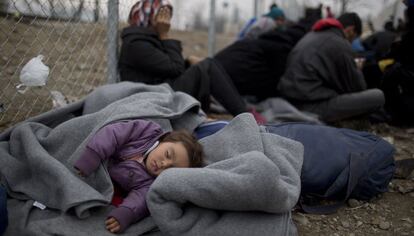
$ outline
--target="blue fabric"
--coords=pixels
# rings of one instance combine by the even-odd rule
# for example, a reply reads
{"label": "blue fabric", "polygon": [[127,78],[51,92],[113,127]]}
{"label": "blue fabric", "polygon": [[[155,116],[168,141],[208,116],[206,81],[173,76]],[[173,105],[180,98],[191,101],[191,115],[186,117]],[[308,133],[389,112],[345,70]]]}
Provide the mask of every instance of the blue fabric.
{"label": "blue fabric", "polygon": [[362,45],[361,40],[360,38],[355,38],[357,39],[353,40],[352,45],[353,52],[354,51],[358,53],[366,51],[365,50],[364,46]]}
{"label": "blue fabric", "polygon": [[4,188],[0,186],[0,235],[4,235],[3,234],[8,224],[8,220],[7,207],[7,199],[6,192]]}
{"label": "blue fabric", "polygon": [[319,196],[330,199],[337,199],[351,197],[358,199],[366,200],[370,199],[376,195],[387,191],[388,184],[391,180],[395,171],[395,167],[393,155],[395,151],[393,146],[381,138],[370,133],[357,131],[348,129],[340,129],[327,126],[306,124],[290,123],[292,124],[286,124],[266,126],[268,132],[273,133],[301,142],[304,146],[304,162],[301,175],[302,187],[302,195],[310,194]]}
{"label": "blue fabric", "polygon": [[212,121],[214,122],[210,122],[202,124],[195,129],[194,133],[197,139],[200,139],[213,134],[225,127],[229,122],[225,121]]}
{"label": "blue fabric", "polygon": [[254,17],[250,19],[245,25],[240,32],[237,37],[238,40],[240,40],[244,38],[248,30],[257,20],[257,19],[258,18]]}

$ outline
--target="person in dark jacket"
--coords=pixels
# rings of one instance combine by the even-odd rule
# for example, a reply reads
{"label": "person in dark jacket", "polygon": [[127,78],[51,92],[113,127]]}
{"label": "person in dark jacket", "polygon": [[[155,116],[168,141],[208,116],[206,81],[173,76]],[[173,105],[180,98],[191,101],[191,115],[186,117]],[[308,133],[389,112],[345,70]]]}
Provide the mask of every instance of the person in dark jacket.
{"label": "person in dark jacket", "polygon": [[[214,59],[208,58],[186,69],[186,62],[182,55],[182,47],[180,41],[169,38],[170,23],[173,9],[171,4],[166,0],[143,0],[136,3],[131,9],[129,16],[129,22],[130,26],[125,28],[122,33],[122,47],[119,62],[119,66],[121,81],[129,81],[140,82],[148,84],[158,84],[166,82],[175,90],[184,92],[191,95],[201,102],[202,109],[207,112],[209,111],[210,101],[210,95],[217,99],[231,115],[236,115],[248,111],[247,106],[233,85],[231,80],[224,70]],[[259,114],[251,111],[259,123],[265,121]]]}
{"label": "person in dark jacket", "polygon": [[385,73],[380,87],[384,92],[386,100],[385,109],[391,117],[391,121],[394,125],[413,126],[414,124],[414,42],[414,0],[406,0],[407,9],[405,10],[406,24],[406,32],[403,33],[400,41],[396,42],[393,46],[390,54],[390,58],[395,60],[395,63],[385,69]]}
{"label": "person in dark jacket", "polygon": [[357,14],[353,13],[346,13],[336,20],[331,18],[318,21],[313,27],[313,31],[300,40],[290,54],[288,59],[286,73],[281,77],[278,87],[279,92],[289,101],[300,109],[306,111],[318,114],[321,120],[328,122],[336,121],[372,112],[382,107],[384,103],[384,96],[380,89],[374,89],[366,90],[366,84],[362,73],[354,60],[352,48],[350,42],[361,34],[362,28],[361,20]]}
{"label": "person in dark jacket", "polygon": [[284,30],[277,29],[263,34],[257,39],[246,39],[237,41],[217,53],[214,58],[219,62],[230,76],[234,84],[241,95],[253,96],[260,101],[270,97],[274,97],[279,96],[276,89],[279,79],[285,71],[287,58],[294,46],[310,29],[313,23],[321,17],[317,18],[303,19],[296,24],[290,26]]}

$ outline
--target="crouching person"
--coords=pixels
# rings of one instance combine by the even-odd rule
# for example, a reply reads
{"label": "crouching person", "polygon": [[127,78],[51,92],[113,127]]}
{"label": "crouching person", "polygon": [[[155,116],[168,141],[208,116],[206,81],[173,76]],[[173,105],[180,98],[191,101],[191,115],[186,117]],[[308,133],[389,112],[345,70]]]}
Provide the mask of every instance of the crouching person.
{"label": "crouching person", "polygon": [[357,14],[353,13],[346,13],[337,19],[324,19],[315,23],[311,32],[299,41],[290,54],[287,63],[287,68],[278,85],[278,89],[282,96],[301,110],[307,111],[318,114],[323,121],[331,122],[349,118],[373,112],[382,107],[385,101],[383,92],[378,89],[371,89],[367,90],[366,82],[360,69],[362,65],[357,66],[353,56],[352,48],[350,42],[361,34],[362,28],[361,20]]}

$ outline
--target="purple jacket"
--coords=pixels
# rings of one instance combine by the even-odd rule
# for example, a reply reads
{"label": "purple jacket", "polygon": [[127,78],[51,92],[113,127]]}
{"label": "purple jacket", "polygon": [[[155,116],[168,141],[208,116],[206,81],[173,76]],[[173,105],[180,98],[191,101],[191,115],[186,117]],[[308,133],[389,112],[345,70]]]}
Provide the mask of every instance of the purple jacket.
{"label": "purple jacket", "polygon": [[144,166],[135,160],[129,160],[130,158],[138,156],[143,156],[146,151],[153,146],[164,133],[159,125],[153,122],[144,120],[131,120],[112,123],[100,129],[89,141],[84,152],[81,156],[75,163],[75,168],[79,169],[84,175],[88,176],[99,167],[101,163],[111,158],[108,169],[111,179],[119,185],[128,194],[121,205],[111,211],[108,217],[114,217],[120,223],[121,231],[125,230],[130,224],[136,222],[150,214],[146,204],[146,194],[155,178],[149,174]]}

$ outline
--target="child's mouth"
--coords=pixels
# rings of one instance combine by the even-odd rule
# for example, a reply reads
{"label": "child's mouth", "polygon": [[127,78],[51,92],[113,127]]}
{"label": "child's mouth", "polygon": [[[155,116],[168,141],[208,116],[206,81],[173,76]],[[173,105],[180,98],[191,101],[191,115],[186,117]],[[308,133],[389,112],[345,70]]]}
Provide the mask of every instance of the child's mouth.
{"label": "child's mouth", "polygon": [[158,171],[158,166],[156,162],[154,160],[153,165],[153,169],[154,173]]}

